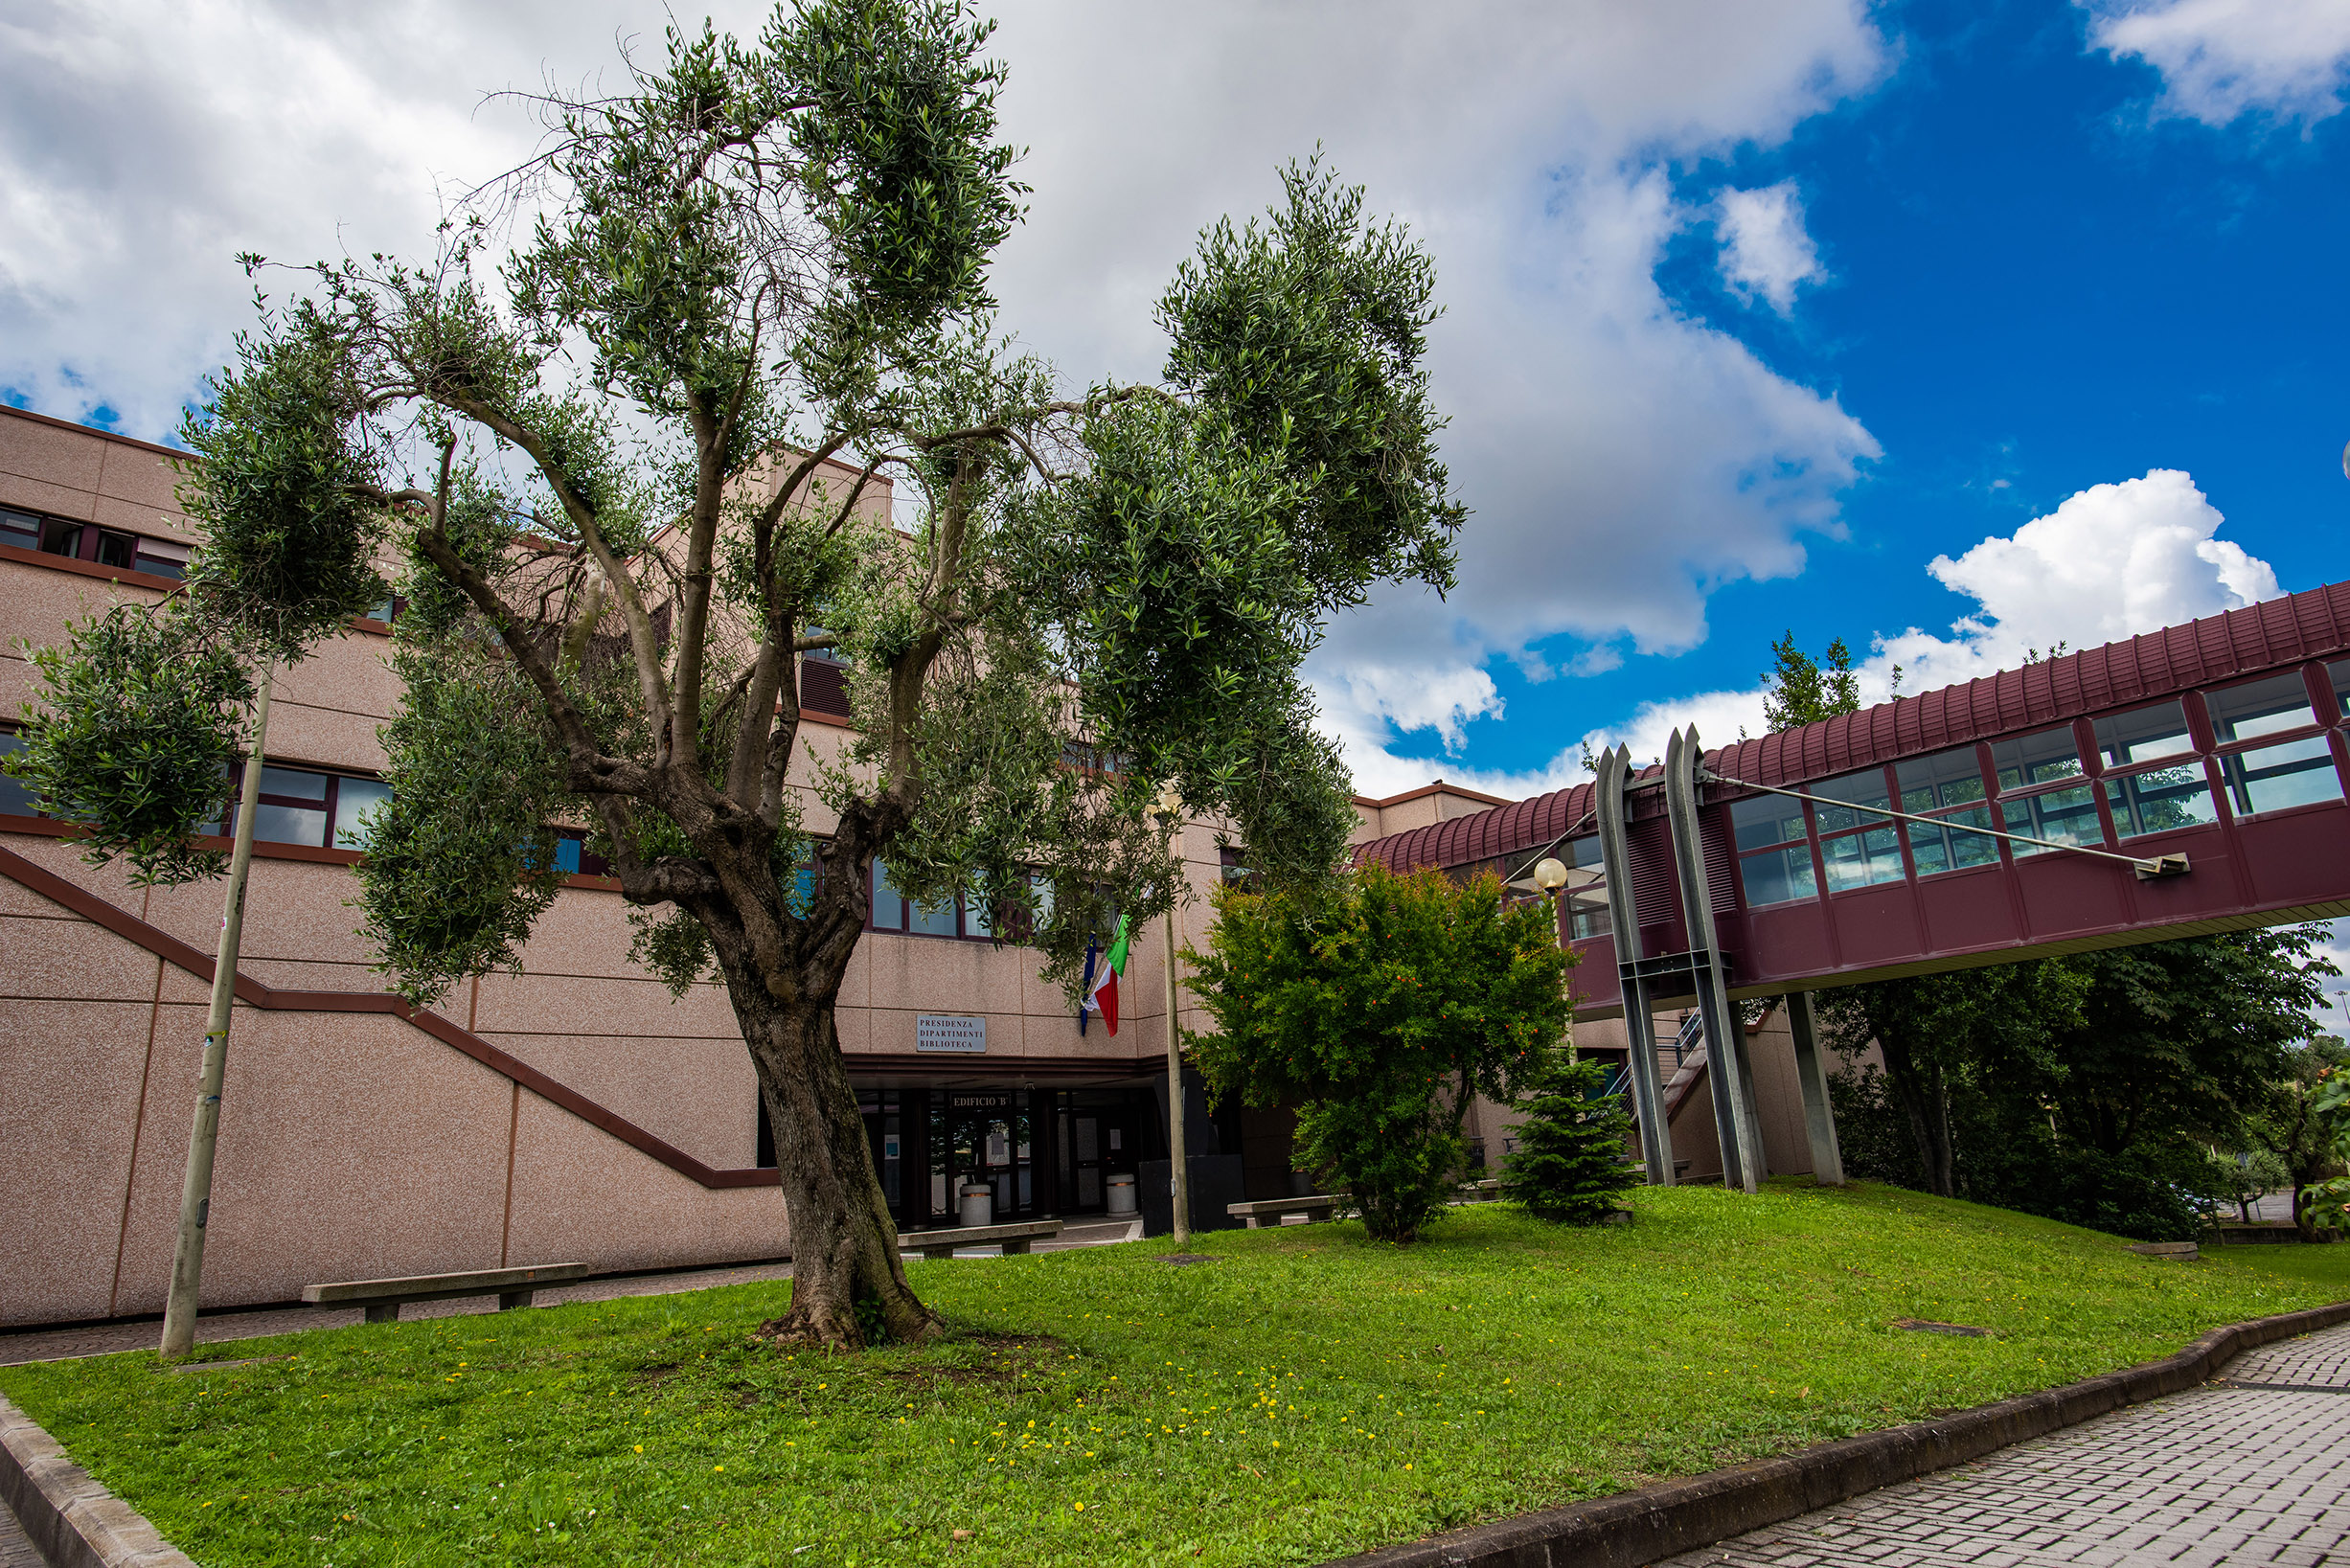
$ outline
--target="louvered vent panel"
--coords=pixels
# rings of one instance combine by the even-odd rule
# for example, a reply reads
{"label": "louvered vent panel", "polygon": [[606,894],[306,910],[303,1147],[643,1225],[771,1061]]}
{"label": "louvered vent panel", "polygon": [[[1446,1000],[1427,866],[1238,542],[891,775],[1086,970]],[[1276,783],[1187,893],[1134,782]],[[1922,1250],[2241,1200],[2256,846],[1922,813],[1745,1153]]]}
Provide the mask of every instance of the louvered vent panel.
{"label": "louvered vent panel", "polygon": [[849,717],[852,712],[845,667],[828,662],[803,658],[801,666],[800,704],[805,710],[833,716]]}

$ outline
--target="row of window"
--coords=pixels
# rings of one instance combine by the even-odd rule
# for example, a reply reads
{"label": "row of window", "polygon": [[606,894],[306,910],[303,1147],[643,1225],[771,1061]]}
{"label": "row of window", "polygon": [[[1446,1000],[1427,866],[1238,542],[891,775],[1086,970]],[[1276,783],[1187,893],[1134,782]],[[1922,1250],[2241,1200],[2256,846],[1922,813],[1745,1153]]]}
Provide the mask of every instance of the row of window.
{"label": "row of window", "polygon": [[[0,508],[0,544],[94,564],[179,580],[185,578],[192,557],[192,547],[182,542],[29,512],[17,509]],[[366,617],[389,625],[406,602],[393,597],[371,608]]]}
{"label": "row of window", "polygon": [[[902,894],[894,883],[886,862],[876,859],[872,870],[868,930],[979,942],[1023,941],[1031,926],[1028,910],[1012,904],[992,910],[975,895],[965,893],[940,905],[923,905]],[[1049,919],[1055,902],[1052,883],[1040,875],[1031,877],[1039,918]],[[813,864],[802,868],[801,898],[813,897]]]}
{"label": "row of window", "polygon": [[[2325,729],[2350,702],[2350,659],[2332,664],[2318,692],[2293,671],[1989,744],[1962,747],[1809,786],[1810,803],[1771,795],[1736,802],[1730,809],[1745,900],[1751,907],[1996,863],[2002,852],[1994,829],[2040,842],[2007,841],[2007,854],[2023,858],[2065,846],[2093,847],[2218,822],[2222,798],[2239,818],[2342,798],[2343,788]],[[1903,824],[1882,814],[1891,807],[1929,819]],[[2331,698],[2334,714],[2321,716],[2322,698]]]}
{"label": "row of window", "polygon": [[[354,774],[264,764],[257,792],[254,829],[256,841],[363,851],[369,841],[365,814],[390,799],[390,787],[377,779]],[[1014,941],[1028,919],[1026,910],[992,910],[974,896],[960,896],[941,905],[924,906],[898,891],[885,861],[874,862],[868,928],[878,931],[993,943],[999,931]],[[557,868],[566,875],[611,875],[609,859],[586,851],[586,833],[577,829],[558,829]],[[0,773],[0,814],[38,815],[31,791],[15,779]],[[818,869],[811,843],[810,855],[797,867],[792,896],[794,909],[804,912],[813,900]],[[226,837],[235,831],[239,774],[231,774],[229,808],[222,818],[197,826],[198,833]],[[1050,881],[1038,875],[1034,882],[1041,914],[1049,918],[1054,898]],[[1247,875],[1239,850],[1225,851],[1223,874],[1227,879]],[[0,731],[0,756],[18,748],[20,736]]]}
{"label": "row of window", "polygon": [[[2007,852],[2019,859],[2065,846],[2095,847],[2218,822],[2222,800],[2237,819],[2344,798],[2327,730],[2350,712],[2350,659],[2328,664],[2321,680],[2293,671],[1979,746],[1970,745],[1806,786],[1811,802],[1768,794],[1729,806],[1743,900],[1750,909],[1998,863],[2003,851],[1992,829],[2045,843],[2007,841]],[[1573,941],[1608,934],[1610,929],[1599,840],[1576,839],[1561,852],[1574,869],[1565,891],[1565,919]],[[1882,814],[1892,808],[1928,820],[1904,822]]]}
{"label": "row of window", "polygon": [[185,543],[0,507],[0,544],[109,567],[177,579],[184,578],[192,550]]}
{"label": "row of window", "polygon": [[[389,787],[379,780],[365,775],[264,764],[255,806],[254,836],[257,842],[364,851],[368,844],[367,813],[390,799]],[[610,875],[609,860],[585,850],[586,833],[577,829],[557,829],[556,867],[565,875]],[[0,815],[39,815],[31,789],[13,778],[0,773]],[[229,778],[230,806],[222,818],[197,825],[199,834],[225,837],[235,832],[241,763]],[[19,734],[0,731],[0,757],[22,745]]]}

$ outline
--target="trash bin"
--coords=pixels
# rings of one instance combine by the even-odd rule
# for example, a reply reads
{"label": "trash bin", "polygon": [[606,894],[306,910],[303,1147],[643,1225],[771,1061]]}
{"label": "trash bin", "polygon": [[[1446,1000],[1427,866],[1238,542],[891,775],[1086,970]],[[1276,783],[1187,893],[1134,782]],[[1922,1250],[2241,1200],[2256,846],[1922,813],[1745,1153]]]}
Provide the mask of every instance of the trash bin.
{"label": "trash bin", "polygon": [[963,1227],[980,1227],[992,1225],[992,1187],[984,1181],[966,1181],[959,1189],[959,1221]]}
{"label": "trash bin", "polygon": [[1107,1213],[1112,1216],[1134,1216],[1137,1212],[1135,1175],[1128,1174],[1112,1174],[1107,1180]]}

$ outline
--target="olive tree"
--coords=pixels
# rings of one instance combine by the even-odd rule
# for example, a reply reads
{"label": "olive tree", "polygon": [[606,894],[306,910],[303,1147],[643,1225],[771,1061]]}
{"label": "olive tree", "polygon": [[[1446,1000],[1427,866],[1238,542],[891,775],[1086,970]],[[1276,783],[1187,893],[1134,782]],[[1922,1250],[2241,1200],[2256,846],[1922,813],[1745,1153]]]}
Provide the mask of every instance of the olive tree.
{"label": "olive tree", "polygon": [[[220,761],[237,751],[239,670],[294,659],[389,592],[405,598],[392,655],[406,694],[383,735],[392,791],[360,871],[366,929],[399,991],[428,1003],[463,978],[510,966],[555,891],[554,827],[584,826],[632,908],[639,958],[680,989],[714,973],[725,985],[773,1124],[796,1270],[776,1338],[847,1345],[934,1333],[938,1320],[908,1289],[834,1030],[834,998],[865,924],[875,857],[910,898],[980,899],[1072,988],[1086,940],[1113,906],[1140,920],[1166,907],[1178,868],[1144,808],[1163,784],[1245,839],[1265,873],[1301,887],[1330,876],[1353,822],[1337,756],[1315,733],[1298,668],[1328,616],[1386,579],[1449,586],[1461,510],[1449,495],[1423,361],[1434,280],[1426,253],[1317,163],[1290,167],[1266,218],[1209,228],[1156,306],[1168,357],[1156,381],[1073,386],[1005,338],[988,290],[990,259],[1023,212],[995,111],[1005,68],[981,57],[991,29],[951,0],[810,0],[776,11],[754,40],[678,30],[608,98],[546,97],[543,155],[461,207],[428,260],[355,259],[294,269],[291,298],[269,300],[184,435],[199,461],[184,498],[206,536],[183,602],[136,637],[93,625],[52,663],[23,764],[58,810],[85,818],[93,854],[124,853],[147,875],[196,875],[188,833],[220,811]],[[841,755],[803,759],[797,661],[819,648],[850,663],[856,739]],[[157,638],[201,651],[204,679],[154,758],[135,747]],[[814,768],[826,821],[807,822],[795,778]],[[886,477],[903,527],[870,512]]]}

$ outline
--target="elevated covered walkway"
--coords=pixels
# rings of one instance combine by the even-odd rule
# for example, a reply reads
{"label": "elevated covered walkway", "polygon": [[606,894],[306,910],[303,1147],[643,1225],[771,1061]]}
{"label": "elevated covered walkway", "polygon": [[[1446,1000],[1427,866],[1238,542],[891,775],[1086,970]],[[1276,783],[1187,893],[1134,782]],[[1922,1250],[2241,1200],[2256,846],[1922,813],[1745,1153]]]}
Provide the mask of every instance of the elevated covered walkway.
{"label": "elevated covered walkway", "polygon": [[[1553,855],[1568,868],[1560,906],[1563,939],[1579,951],[1578,1015],[1625,1019],[1644,1129],[1667,1121],[1649,1018],[1664,1007],[1695,1005],[1708,1042],[1723,1040],[1737,999],[1786,996],[1821,1179],[1838,1172],[1808,993],[1828,987],[2350,913],[2350,584],[2334,584],[1733,745],[1704,750],[1694,729],[1675,735],[1666,759],[1636,770],[1624,751],[1609,752],[1591,783],[1364,843],[1358,855],[1399,869],[1433,866],[1463,876],[1486,869],[1529,891],[1532,866]],[[1751,1189],[1760,1173],[1750,1080],[1736,1051],[1707,1050],[1727,1180]],[[1648,1139],[1652,1180],[1671,1180],[1670,1158]]]}

